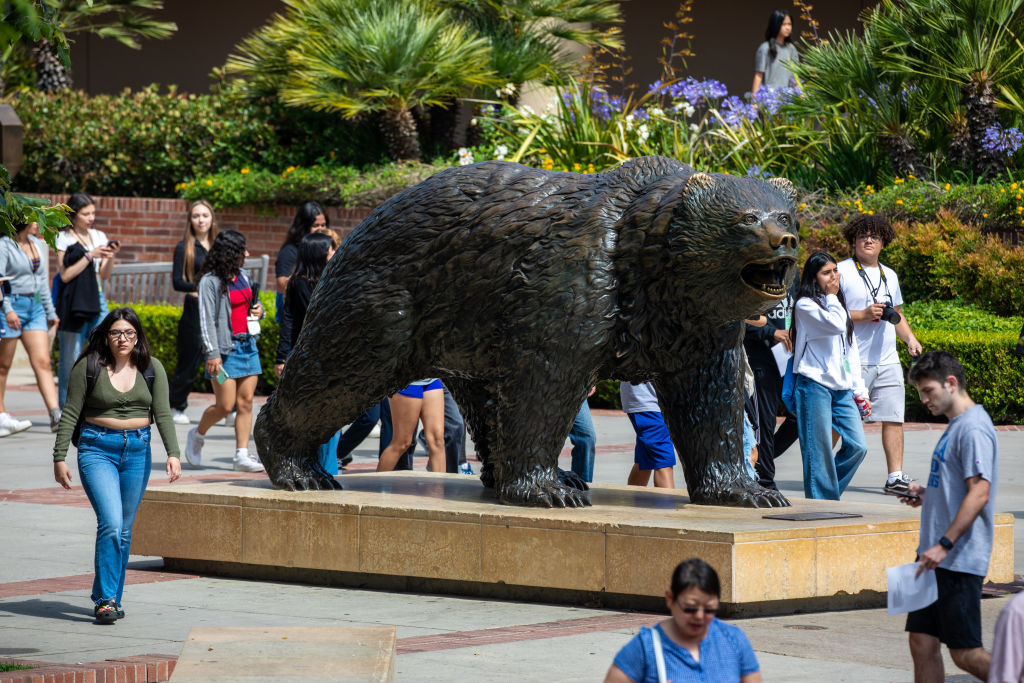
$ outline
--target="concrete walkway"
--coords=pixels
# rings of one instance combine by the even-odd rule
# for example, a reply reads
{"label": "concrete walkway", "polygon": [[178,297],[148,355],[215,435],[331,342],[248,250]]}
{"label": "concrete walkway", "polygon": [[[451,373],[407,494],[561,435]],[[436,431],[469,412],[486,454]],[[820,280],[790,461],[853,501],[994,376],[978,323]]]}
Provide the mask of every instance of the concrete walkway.
{"label": "concrete walkway", "polygon": [[[641,625],[657,622],[662,616],[603,609],[229,579],[162,572],[160,558],[132,557],[124,602],[127,618],[112,626],[93,625],[89,600],[95,518],[81,491],[64,492],[52,482],[52,442],[41,400],[27,376],[14,379],[29,386],[9,386],[6,399],[9,412],[35,422],[30,431],[0,439],[0,463],[5,479],[0,495],[0,528],[4,529],[0,563],[0,658],[18,658],[75,664],[153,653],[177,655],[192,626],[354,626],[397,625],[398,681],[523,680],[600,681],[617,651]],[[736,620],[754,644],[766,681],[911,681],[912,671],[901,618],[873,609]],[[633,432],[622,413],[600,411],[594,418],[599,443],[595,481],[622,484],[632,463]],[[1001,457],[997,509],[1024,519],[1024,430],[1000,430]],[[191,481],[264,476],[231,472],[233,431],[217,426],[208,434],[202,470],[184,470]],[[869,453],[845,498],[898,505],[895,499],[880,494],[885,472],[878,430],[868,429]],[[908,425],[905,470],[922,478],[942,426]],[[777,461],[779,486],[790,496],[802,496],[800,455],[796,446]],[[983,600],[984,643],[990,649],[996,615],[1009,598],[995,597]],[[373,468],[378,442],[367,440],[342,480]],[[165,485],[163,447],[156,445],[151,486]],[[1024,524],[1015,529],[1015,568],[1024,573]],[[194,394],[189,412],[194,421],[212,397]],[[947,656],[947,680],[973,680],[958,673]],[[182,444],[188,427],[177,429]],[[683,485],[682,471],[677,467],[676,482]],[[78,475],[71,455],[72,472],[77,485]]]}

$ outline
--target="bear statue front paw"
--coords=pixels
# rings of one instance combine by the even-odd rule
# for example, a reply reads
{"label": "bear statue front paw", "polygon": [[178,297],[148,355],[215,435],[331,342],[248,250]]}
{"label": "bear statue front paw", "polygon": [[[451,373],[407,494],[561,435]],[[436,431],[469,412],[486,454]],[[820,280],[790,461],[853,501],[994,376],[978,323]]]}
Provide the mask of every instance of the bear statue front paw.
{"label": "bear statue front paw", "polygon": [[585,479],[574,472],[559,469],[558,472],[559,482],[565,486],[583,491],[589,491],[589,486]]}
{"label": "bear statue front paw", "polygon": [[515,482],[507,485],[498,486],[497,495],[500,502],[510,505],[552,508],[582,507],[591,505],[589,491],[557,483],[551,483],[546,485],[527,482]]}
{"label": "bear statue front paw", "polygon": [[342,485],[334,477],[317,465],[316,467],[306,467],[296,464],[281,463],[274,471],[267,471],[275,488],[293,491],[322,490],[343,490]]}
{"label": "bear statue front paw", "polygon": [[690,493],[691,502],[698,504],[761,508],[774,507],[788,507],[792,504],[777,490],[767,489],[754,482],[748,482],[736,483],[732,486],[708,491]]}

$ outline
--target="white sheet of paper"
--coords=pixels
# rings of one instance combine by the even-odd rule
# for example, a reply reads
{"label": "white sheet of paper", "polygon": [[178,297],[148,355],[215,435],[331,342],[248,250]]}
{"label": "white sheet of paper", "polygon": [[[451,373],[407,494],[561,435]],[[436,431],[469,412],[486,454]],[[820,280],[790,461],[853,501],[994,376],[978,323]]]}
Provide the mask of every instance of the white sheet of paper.
{"label": "white sheet of paper", "polygon": [[771,347],[772,352],[776,361],[779,371],[780,377],[785,375],[785,372],[788,361],[793,355],[793,353],[787,350],[785,344],[779,342]]}
{"label": "white sheet of paper", "polygon": [[924,571],[919,577],[914,578],[920,564],[913,562],[887,569],[887,581],[888,585],[887,606],[889,615],[897,615],[924,608],[937,600],[937,585],[934,571]]}

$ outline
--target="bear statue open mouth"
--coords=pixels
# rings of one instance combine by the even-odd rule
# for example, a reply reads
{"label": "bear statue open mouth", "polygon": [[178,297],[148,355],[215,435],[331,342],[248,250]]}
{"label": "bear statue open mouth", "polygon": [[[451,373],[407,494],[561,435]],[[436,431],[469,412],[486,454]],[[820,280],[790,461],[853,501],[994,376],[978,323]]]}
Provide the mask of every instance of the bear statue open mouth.
{"label": "bear statue open mouth", "polygon": [[779,257],[770,261],[747,264],[741,271],[741,278],[746,285],[763,295],[773,298],[780,299],[784,297],[789,289],[786,284],[786,277],[790,269],[795,266],[795,260],[788,257]]}

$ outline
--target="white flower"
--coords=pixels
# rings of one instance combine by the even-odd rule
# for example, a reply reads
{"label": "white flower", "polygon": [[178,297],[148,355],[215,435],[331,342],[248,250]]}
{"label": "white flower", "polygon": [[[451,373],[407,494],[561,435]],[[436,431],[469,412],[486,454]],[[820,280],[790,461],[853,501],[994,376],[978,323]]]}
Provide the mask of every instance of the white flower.
{"label": "white flower", "polygon": [[697,133],[699,130],[699,126],[696,123],[690,124],[689,130],[690,128],[691,133]]}
{"label": "white flower", "polygon": [[646,123],[639,125],[637,130],[637,134],[640,142],[645,143],[649,136],[649,131],[648,127]]}
{"label": "white flower", "polygon": [[469,125],[474,126],[478,125],[478,121],[476,118],[472,118]]}
{"label": "white flower", "polygon": [[687,102],[684,107],[684,113],[687,118],[693,115],[695,111],[694,107]]}
{"label": "white flower", "polygon": [[459,148],[458,151],[459,160],[459,164],[463,166],[473,164],[474,162],[473,156],[471,152],[466,148]]}
{"label": "white flower", "polygon": [[514,83],[508,82],[503,89],[509,96],[514,95],[516,91],[516,87]]}
{"label": "white flower", "polygon": [[517,129],[517,134],[524,137],[530,133],[529,129],[524,127],[520,127],[518,128]]}
{"label": "white flower", "polygon": [[520,111],[525,114],[532,117],[537,115],[535,111],[530,105],[524,105],[520,106]]}
{"label": "white flower", "polygon": [[664,116],[664,111],[660,108],[654,107],[649,110],[650,115],[653,116],[660,117]]}
{"label": "white flower", "polygon": [[503,160],[508,153],[508,149],[506,145],[500,143],[495,149],[495,158],[498,160]]}

